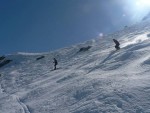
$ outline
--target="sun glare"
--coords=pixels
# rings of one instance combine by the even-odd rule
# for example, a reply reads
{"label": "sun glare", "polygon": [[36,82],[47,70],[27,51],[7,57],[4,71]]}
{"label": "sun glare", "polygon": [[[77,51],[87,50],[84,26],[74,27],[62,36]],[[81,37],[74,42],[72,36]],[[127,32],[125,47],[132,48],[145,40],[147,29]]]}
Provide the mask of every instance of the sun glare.
{"label": "sun glare", "polygon": [[146,7],[150,6],[150,0],[137,0],[136,5],[142,7]]}
{"label": "sun glare", "polygon": [[131,19],[132,22],[136,22],[142,20],[144,16],[145,17],[150,11],[150,0],[127,0],[128,6],[129,6],[131,7],[127,9],[128,13],[129,14],[130,14],[132,18]]}

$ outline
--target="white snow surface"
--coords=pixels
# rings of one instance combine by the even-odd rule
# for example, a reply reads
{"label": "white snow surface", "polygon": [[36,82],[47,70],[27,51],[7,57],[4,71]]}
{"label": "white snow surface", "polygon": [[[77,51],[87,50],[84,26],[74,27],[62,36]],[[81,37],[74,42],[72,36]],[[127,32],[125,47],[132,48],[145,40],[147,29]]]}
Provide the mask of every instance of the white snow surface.
{"label": "white snow surface", "polygon": [[[7,60],[8,59],[14,60],[12,62],[0,68],[0,72],[2,76],[0,78],[0,113],[150,113],[150,37],[147,35],[150,34],[150,23],[148,22],[141,23],[106,36],[102,38],[98,38],[88,41],[84,43],[61,49],[48,53],[31,54],[29,53],[20,53],[6,56]],[[119,40],[121,44],[121,49],[115,52],[114,44],[112,40],[114,38]],[[54,56],[58,61],[58,69],[52,72],[53,66],[53,60]],[[87,46],[93,46],[88,51],[78,52],[81,47],[85,47]],[[42,55],[46,57],[39,60],[35,60]]]}

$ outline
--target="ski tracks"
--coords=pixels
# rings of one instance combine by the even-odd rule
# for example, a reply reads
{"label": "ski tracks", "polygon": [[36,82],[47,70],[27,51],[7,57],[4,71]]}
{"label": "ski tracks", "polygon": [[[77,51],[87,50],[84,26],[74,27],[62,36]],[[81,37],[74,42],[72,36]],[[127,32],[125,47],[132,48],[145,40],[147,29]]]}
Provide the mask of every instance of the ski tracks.
{"label": "ski tracks", "polygon": [[22,113],[31,113],[28,108],[27,105],[26,105],[22,102],[21,102],[20,98],[16,95],[14,94],[10,95],[5,92],[4,91],[4,90],[1,85],[0,83],[0,94],[3,93],[4,93],[10,96],[17,102],[18,102],[21,108]]}
{"label": "ski tracks", "polygon": [[23,112],[21,113],[31,113],[28,108],[27,105],[26,105],[22,102],[21,102],[20,98],[16,95],[13,94],[12,96],[13,98],[14,99],[19,103],[21,108]]}

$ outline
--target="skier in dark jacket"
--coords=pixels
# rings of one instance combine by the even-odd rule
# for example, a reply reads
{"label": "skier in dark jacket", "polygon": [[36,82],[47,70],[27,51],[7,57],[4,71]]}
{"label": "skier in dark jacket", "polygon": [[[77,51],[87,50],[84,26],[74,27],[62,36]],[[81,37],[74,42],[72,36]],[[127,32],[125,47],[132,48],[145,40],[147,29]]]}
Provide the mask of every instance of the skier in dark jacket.
{"label": "skier in dark jacket", "polygon": [[116,50],[119,50],[121,48],[119,47],[120,43],[115,39],[113,39],[113,40],[116,45],[115,46]]}
{"label": "skier in dark jacket", "polygon": [[54,70],[56,70],[56,66],[58,63],[56,59],[54,58],[53,57],[54,63],[53,61],[54,65]]}

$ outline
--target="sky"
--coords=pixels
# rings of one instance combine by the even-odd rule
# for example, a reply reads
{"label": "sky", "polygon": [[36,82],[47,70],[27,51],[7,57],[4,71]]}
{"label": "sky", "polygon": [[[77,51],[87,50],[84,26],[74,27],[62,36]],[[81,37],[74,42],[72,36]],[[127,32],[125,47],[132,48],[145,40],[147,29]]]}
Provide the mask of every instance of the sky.
{"label": "sky", "polygon": [[0,55],[7,54],[13,54],[19,52],[49,52],[57,49],[66,47],[92,39],[97,37],[101,34],[105,35],[116,31],[124,28],[124,26],[128,26],[139,21],[142,17],[146,15],[149,11],[150,2],[147,2],[147,0],[88,0],[0,0],[0,40],[1,38],[0,45]]}

